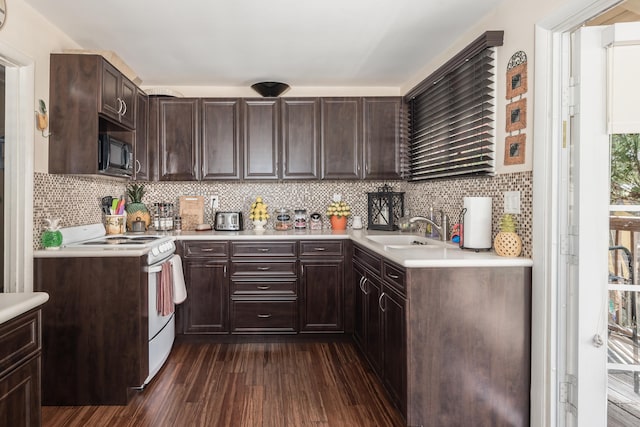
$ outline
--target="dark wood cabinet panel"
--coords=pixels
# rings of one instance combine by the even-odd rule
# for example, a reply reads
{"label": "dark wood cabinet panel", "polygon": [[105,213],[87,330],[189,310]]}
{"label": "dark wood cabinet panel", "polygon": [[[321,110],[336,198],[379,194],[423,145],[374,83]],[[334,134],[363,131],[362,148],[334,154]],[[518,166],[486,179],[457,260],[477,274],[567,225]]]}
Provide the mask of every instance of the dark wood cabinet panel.
{"label": "dark wood cabinet panel", "polygon": [[22,364],[16,369],[5,374],[0,373],[0,425],[8,426],[41,427],[41,410],[40,403],[41,399],[40,382],[40,354],[32,357]]}
{"label": "dark wood cabinet panel", "polygon": [[243,175],[244,179],[278,179],[279,127],[279,105],[277,99],[243,99],[244,142],[243,146],[244,158],[244,166]]}
{"label": "dark wood cabinet panel", "polygon": [[392,398],[403,414],[406,414],[407,377],[406,322],[406,299],[392,290],[388,286],[384,286],[384,296],[381,300],[382,322],[383,362],[382,370],[384,383]]}
{"label": "dark wood cabinet panel", "polygon": [[242,178],[241,116],[240,99],[203,99],[201,104],[202,120],[202,157],[201,174],[202,180],[219,180],[238,179]]}
{"label": "dark wood cabinet panel", "polygon": [[199,125],[199,118],[198,99],[184,98],[154,98],[150,101],[151,107],[150,133],[155,136],[155,151],[158,161],[158,180],[174,181],[181,180],[197,180],[199,176]]}
{"label": "dark wood cabinet panel", "polygon": [[126,77],[122,76],[121,96],[123,103],[123,108],[120,114],[120,121],[126,126],[135,129],[136,125],[136,112],[137,92],[138,90],[135,84],[128,80]]}
{"label": "dark wood cabinet panel", "polygon": [[47,292],[51,299],[42,307],[42,401],[44,405],[123,405],[128,403],[130,387],[139,387],[149,375],[148,304],[148,274],[142,270],[147,259],[141,257],[71,257],[67,258],[34,258],[34,290]]}
{"label": "dark wood cabinet panel", "polygon": [[402,163],[401,158],[403,151],[401,125],[403,102],[398,96],[388,98],[363,98],[363,116],[364,131],[363,136],[364,168],[363,179],[402,179]]}
{"label": "dark wood cabinet panel", "polygon": [[100,112],[130,129],[135,129],[136,121],[136,95],[137,87],[117,70],[117,69],[103,58],[102,63],[102,73],[100,99],[101,108]]}
{"label": "dark wood cabinet panel", "polygon": [[300,261],[301,268],[300,293],[300,332],[340,332],[344,330],[344,306],[344,291],[343,287],[344,281],[344,264],[342,260],[309,260],[305,259]]}
{"label": "dark wood cabinet panel", "polygon": [[361,175],[360,171],[361,163],[361,98],[321,98],[321,179],[359,179]]}
{"label": "dark wood cabinet panel", "polygon": [[227,261],[215,261],[203,259],[204,260],[188,260],[184,262],[184,272],[188,298],[183,309],[184,323],[184,334],[190,334],[194,333],[203,334],[229,333],[228,317],[229,283],[227,275]]}
{"label": "dark wood cabinet panel", "polygon": [[353,290],[354,300],[354,319],[353,334],[355,342],[360,348],[363,353],[366,353],[366,294],[363,288],[363,282],[366,276],[365,269],[355,262],[352,264],[353,268],[353,275],[352,273],[354,292]]}
{"label": "dark wood cabinet panel", "polygon": [[296,303],[295,299],[281,300],[247,299],[234,299],[231,301],[232,309],[232,333],[295,333],[296,329],[297,307]]}
{"label": "dark wood cabinet panel", "polygon": [[281,178],[286,179],[319,179],[320,129],[320,100],[316,98],[281,98],[282,122],[282,171]]}
{"label": "dark wood cabinet panel", "polygon": [[382,284],[378,278],[370,274],[367,274],[363,287],[365,298],[364,302],[365,306],[364,314],[366,327],[365,332],[365,345],[367,358],[376,372],[383,378],[383,350],[384,352],[382,329],[382,312],[380,308],[380,303],[382,292]]}
{"label": "dark wood cabinet panel", "polygon": [[150,166],[148,132],[149,106],[148,97],[144,92],[139,91],[137,97],[137,102],[136,107],[137,111],[136,115],[135,148],[135,180],[145,181],[150,179]]}

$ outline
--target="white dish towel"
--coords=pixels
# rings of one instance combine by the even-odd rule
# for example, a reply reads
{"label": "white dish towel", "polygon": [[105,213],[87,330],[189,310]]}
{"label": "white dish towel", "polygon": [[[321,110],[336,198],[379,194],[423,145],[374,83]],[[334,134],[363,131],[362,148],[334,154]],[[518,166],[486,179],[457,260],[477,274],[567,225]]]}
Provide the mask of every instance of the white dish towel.
{"label": "white dish towel", "polygon": [[170,261],[172,265],[173,283],[173,293],[174,303],[177,304],[184,302],[187,297],[187,293],[185,283],[181,259],[180,255],[174,254]]}

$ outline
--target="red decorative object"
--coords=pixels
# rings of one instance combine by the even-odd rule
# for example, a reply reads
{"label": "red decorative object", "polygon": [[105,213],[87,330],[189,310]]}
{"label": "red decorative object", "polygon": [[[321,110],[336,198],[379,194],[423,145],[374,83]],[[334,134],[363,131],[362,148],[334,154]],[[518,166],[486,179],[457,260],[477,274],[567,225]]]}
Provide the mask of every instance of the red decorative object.
{"label": "red decorative object", "polygon": [[345,216],[331,216],[330,219],[331,226],[332,230],[346,230],[347,222],[347,217]]}

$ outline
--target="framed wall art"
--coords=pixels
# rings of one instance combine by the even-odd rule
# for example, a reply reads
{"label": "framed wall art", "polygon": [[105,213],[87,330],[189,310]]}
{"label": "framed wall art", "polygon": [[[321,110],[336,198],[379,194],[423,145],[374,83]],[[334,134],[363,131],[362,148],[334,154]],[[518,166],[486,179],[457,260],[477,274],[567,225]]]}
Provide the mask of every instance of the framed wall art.
{"label": "framed wall art", "polygon": [[519,130],[526,128],[527,102],[526,98],[507,104],[506,109],[506,132],[510,133]]}
{"label": "framed wall art", "polygon": [[526,134],[519,134],[514,136],[506,136],[505,143],[504,164],[507,165],[524,164],[525,160],[525,154]]}
{"label": "framed wall art", "polygon": [[527,57],[524,51],[518,51],[512,55],[507,67],[506,84],[506,99],[511,99],[527,92]]}

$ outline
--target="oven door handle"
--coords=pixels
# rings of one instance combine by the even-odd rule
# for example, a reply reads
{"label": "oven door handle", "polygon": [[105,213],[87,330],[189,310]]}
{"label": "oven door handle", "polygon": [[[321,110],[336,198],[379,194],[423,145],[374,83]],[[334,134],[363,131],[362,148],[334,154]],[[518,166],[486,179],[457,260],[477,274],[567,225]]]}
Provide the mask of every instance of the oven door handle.
{"label": "oven door handle", "polygon": [[159,266],[155,266],[143,267],[143,271],[149,273],[160,273],[162,270],[162,265],[157,265]]}

